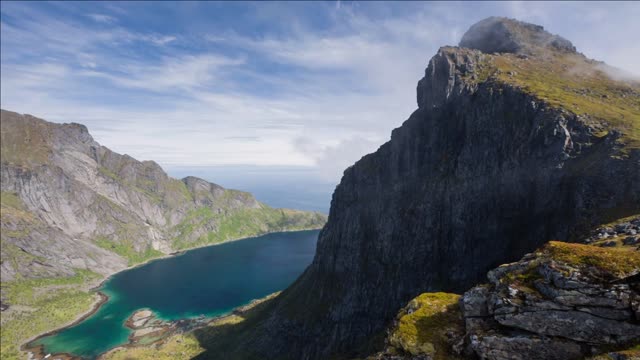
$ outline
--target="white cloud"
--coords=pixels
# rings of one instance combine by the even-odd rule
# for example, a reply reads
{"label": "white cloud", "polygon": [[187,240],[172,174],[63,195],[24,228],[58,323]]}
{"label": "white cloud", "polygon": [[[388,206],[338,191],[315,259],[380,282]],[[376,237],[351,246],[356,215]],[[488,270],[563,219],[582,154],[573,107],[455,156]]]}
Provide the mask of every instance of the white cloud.
{"label": "white cloud", "polygon": [[364,155],[375,151],[381,144],[381,139],[369,139],[359,136],[355,136],[350,138],[342,140],[335,144],[331,145],[322,145],[315,142],[312,138],[304,137],[295,138],[294,142],[296,149],[314,160],[318,175],[327,180],[335,180],[340,179],[345,169],[352,165]]}
{"label": "white cloud", "polygon": [[[327,7],[333,22],[321,30],[308,28],[301,19],[291,18],[289,31],[252,36],[229,31],[165,34],[135,32],[112,21],[107,31],[103,25],[90,28],[34,12],[27,15],[19,8],[12,13],[24,20],[19,24],[2,22],[2,107],[56,121],[85,123],[97,140],[114,150],[142,159],[153,159],[164,165],[279,165],[316,167],[323,176],[336,180],[345,168],[387,140],[393,128],[399,126],[415,108],[415,87],[431,56],[443,45],[455,45],[468,26],[483,17],[494,14],[519,17],[524,20],[541,23],[551,31],[569,38],[585,53],[631,71],[637,70],[638,47],[633,40],[633,15],[638,15],[638,6],[621,10],[609,9],[604,5],[537,3],[487,3],[485,11],[465,12],[470,3],[411,3],[415,11],[382,17],[360,10],[365,4],[347,3]],[[130,44],[143,43],[154,55],[133,53]],[[282,14],[275,4],[268,4],[271,14]],[[574,11],[578,18],[568,21],[562,16]],[[613,14],[617,16],[615,22],[602,22]],[[196,44],[195,49],[185,50],[185,44]],[[288,71],[271,71],[272,65]],[[21,64],[23,58],[31,59],[31,63]],[[224,54],[222,48],[235,50]],[[375,6],[393,6],[384,3]]]}
{"label": "white cloud", "polygon": [[83,76],[104,78],[119,86],[130,88],[137,88],[151,91],[184,90],[191,90],[205,85],[216,79],[220,71],[227,67],[241,65],[245,60],[212,55],[193,56],[189,55],[172,58],[167,58],[161,65],[147,65],[138,62],[118,67],[119,74],[105,72],[91,71],[80,72],[79,75]]}
{"label": "white cloud", "polygon": [[174,36],[158,36],[160,37],[155,37],[150,40],[157,45],[165,45],[176,40],[177,38]]}
{"label": "white cloud", "polygon": [[102,23],[109,24],[114,23],[118,20],[117,19],[111,16],[103,14],[87,14],[87,18],[88,17],[97,22]]}

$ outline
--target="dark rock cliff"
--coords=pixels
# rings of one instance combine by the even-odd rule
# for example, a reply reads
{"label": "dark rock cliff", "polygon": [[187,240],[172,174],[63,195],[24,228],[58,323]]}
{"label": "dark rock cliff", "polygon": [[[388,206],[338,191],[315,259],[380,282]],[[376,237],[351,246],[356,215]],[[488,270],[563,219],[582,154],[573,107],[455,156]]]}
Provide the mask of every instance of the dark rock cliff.
{"label": "dark rock cliff", "polygon": [[[488,270],[503,263],[514,261],[551,239],[573,241],[594,225],[640,212],[640,154],[635,143],[640,121],[640,93],[638,84],[619,84],[592,72],[589,79],[598,79],[608,95],[620,89],[620,101],[628,101],[630,115],[600,115],[607,109],[620,106],[610,98],[594,111],[569,107],[584,84],[574,82],[571,66],[578,63],[588,68],[593,62],[576,53],[568,41],[546,33],[541,27],[505,19],[494,19],[491,26],[498,26],[500,35],[511,42],[509,46],[492,46],[494,30],[465,36],[462,43],[478,49],[445,47],[432,58],[417,89],[418,109],[392,135],[390,141],[346,170],[332,200],[328,223],[321,233],[314,262],[298,280],[275,300],[267,314],[241,341],[241,348],[258,358],[321,359],[337,354],[348,356],[361,354],[407,301],[426,291],[462,292],[482,280]],[[558,81],[538,82],[550,73],[558,76]],[[485,54],[480,49],[501,54]]]}

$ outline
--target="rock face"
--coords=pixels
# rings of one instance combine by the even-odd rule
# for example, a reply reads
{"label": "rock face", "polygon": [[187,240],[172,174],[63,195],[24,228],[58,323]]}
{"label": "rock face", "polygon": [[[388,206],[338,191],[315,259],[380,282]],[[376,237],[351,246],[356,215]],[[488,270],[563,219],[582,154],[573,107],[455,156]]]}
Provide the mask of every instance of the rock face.
{"label": "rock face", "polygon": [[[536,48],[550,41],[549,53],[527,56],[519,54],[488,54],[475,49],[444,47],[432,58],[418,86],[418,108],[403,125],[392,132],[391,140],[347,169],[333,196],[328,223],[320,234],[315,260],[301,277],[275,300],[270,313],[245,339],[238,340],[244,349],[254,349],[257,358],[321,359],[336,353],[354,357],[366,351],[372,338],[391,322],[398,309],[418,294],[429,291],[463,292],[483,280],[488,270],[503,263],[514,261],[551,239],[573,241],[593,226],[640,211],[640,155],[637,136],[640,123],[640,84],[615,82],[596,70],[592,61],[573,51],[571,46],[535,26],[494,18],[467,35],[461,44],[486,51],[520,51],[525,47]],[[500,36],[513,40],[502,46],[503,40],[494,38],[496,27]],[[630,113],[619,116],[623,102]],[[544,340],[526,340],[545,346]],[[577,67],[584,73],[574,75]]]}
{"label": "rock face", "polygon": [[[250,193],[225,189],[192,176],[181,180],[171,178],[153,161],[137,161],[129,156],[115,153],[94,141],[85,126],[78,124],[55,124],[30,116],[2,110],[1,115],[2,157],[0,171],[2,196],[2,281],[11,281],[18,274],[25,277],[73,276],[75,269],[87,269],[106,275],[136,263],[180,249],[271,231],[321,227],[325,220],[323,214],[271,208],[259,202]],[[242,226],[230,227],[231,222]]]}
{"label": "rock face", "polygon": [[638,307],[640,284],[637,278],[640,273],[640,252],[633,247],[621,246],[614,249],[604,249],[595,245],[573,244],[552,241],[534,252],[526,255],[519,262],[503,265],[490,271],[488,277],[490,283],[473,287],[462,296],[444,293],[424,293],[412,300],[399,313],[387,333],[384,350],[367,358],[371,360],[432,360],[475,359],[498,360],[560,360],[583,359],[594,355],[594,359],[640,359],[640,321]]}
{"label": "rock face", "polygon": [[460,46],[465,48],[476,49],[486,53],[530,53],[535,50],[546,49],[557,51],[572,52],[576,52],[576,49],[571,42],[557,35],[553,35],[544,30],[543,26],[522,22],[517,20],[500,17],[490,17],[475,24],[464,34],[460,42]]}
{"label": "rock face", "polygon": [[640,342],[640,313],[638,309],[640,298],[640,283],[637,278],[640,273],[640,253],[633,248],[604,249],[593,246],[552,242],[535,253],[527,255],[519,262],[499,267],[488,274],[491,284],[476,287],[465,293],[460,303],[465,318],[468,343],[474,353],[482,359],[580,359],[608,349],[623,348]]}

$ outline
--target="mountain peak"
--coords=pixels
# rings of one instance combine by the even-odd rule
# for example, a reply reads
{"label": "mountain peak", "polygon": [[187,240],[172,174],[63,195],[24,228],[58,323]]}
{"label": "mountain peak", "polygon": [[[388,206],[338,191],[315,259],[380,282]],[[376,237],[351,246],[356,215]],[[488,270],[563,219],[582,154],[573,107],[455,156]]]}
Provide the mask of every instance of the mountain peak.
{"label": "mountain peak", "polygon": [[459,44],[460,47],[476,49],[486,53],[531,53],[541,49],[575,53],[576,49],[570,41],[558,35],[552,34],[545,30],[542,26],[503,17],[490,17],[473,24],[463,36]]}

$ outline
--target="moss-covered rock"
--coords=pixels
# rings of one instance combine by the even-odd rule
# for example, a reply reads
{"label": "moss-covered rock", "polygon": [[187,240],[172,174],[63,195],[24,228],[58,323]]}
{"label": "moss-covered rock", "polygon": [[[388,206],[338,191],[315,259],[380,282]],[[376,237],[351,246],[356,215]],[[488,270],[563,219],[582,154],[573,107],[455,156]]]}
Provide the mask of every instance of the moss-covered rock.
{"label": "moss-covered rock", "polygon": [[400,311],[387,338],[388,348],[385,353],[404,354],[414,356],[424,356],[430,359],[453,359],[457,357],[453,354],[451,339],[460,338],[464,332],[462,316],[458,304],[460,295],[448,293],[439,292],[435,293],[424,293],[410,301],[407,306]]}
{"label": "moss-covered rock", "polygon": [[[640,313],[639,309],[640,290],[637,279],[640,269],[640,253],[633,245],[608,248],[584,244],[576,244],[551,241],[533,253],[526,255],[518,262],[501,266],[488,273],[490,284],[473,288],[463,295],[461,303],[464,316],[468,347],[480,357],[490,359],[510,359],[516,357],[530,359],[579,359],[599,353],[605,353],[600,358],[627,359],[621,355],[629,352],[631,357],[637,349],[628,347],[640,343]],[[621,352],[610,352],[619,348]]]}

